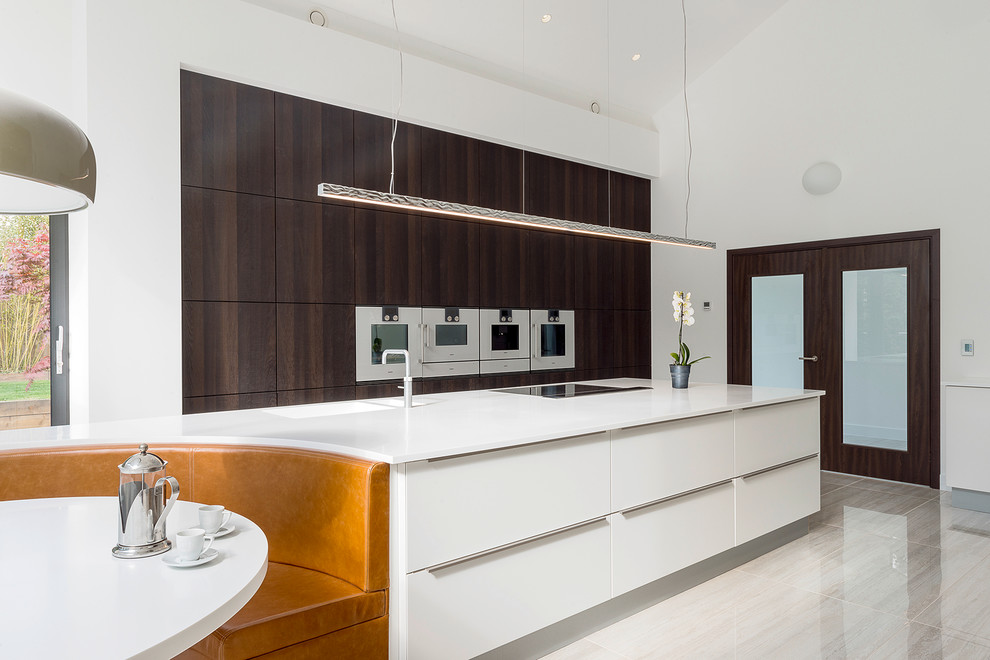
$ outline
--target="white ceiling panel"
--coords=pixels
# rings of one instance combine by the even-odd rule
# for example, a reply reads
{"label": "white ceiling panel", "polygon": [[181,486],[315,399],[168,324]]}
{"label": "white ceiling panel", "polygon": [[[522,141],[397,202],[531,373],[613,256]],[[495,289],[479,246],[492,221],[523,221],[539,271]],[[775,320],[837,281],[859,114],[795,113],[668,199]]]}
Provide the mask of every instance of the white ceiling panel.
{"label": "white ceiling panel", "polygon": [[[392,0],[243,0],[305,20],[314,7],[325,11],[330,28],[392,47],[400,43],[403,51],[584,108],[596,100],[604,111],[642,125],[650,125],[653,114],[683,91],[684,29],[681,0],[394,0],[399,41],[393,24]],[[705,71],[784,4],[787,0],[685,0],[687,15],[687,65],[689,82]],[[540,20],[544,14],[552,16],[548,23]]]}

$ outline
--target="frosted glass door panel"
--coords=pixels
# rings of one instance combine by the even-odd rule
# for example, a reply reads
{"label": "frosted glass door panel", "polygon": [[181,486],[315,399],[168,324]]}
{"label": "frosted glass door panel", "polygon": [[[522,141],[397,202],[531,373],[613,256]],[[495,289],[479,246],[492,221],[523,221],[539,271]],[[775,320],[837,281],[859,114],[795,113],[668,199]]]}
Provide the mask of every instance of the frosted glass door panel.
{"label": "frosted glass door panel", "polygon": [[907,451],[907,268],[896,268],[846,271],[842,272],[843,374],[843,444]]}
{"label": "frosted glass door panel", "polygon": [[804,343],[803,274],[752,277],[752,385],[804,389],[804,363],[797,358],[804,355]]}

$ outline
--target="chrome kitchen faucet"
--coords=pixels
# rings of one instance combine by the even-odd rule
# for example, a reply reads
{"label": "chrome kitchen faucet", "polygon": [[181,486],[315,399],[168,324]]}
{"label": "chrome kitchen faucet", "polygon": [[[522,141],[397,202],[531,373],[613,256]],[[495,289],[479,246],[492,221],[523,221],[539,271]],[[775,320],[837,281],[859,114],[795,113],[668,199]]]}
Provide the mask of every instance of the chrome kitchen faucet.
{"label": "chrome kitchen faucet", "polygon": [[410,371],[410,360],[408,351],[404,349],[386,349],[381,356],[382,364],[386,363],[388,355],[393,354],[399,355],[400,354],[404,356],[405,366],[405,375],[403,379],[403,386],[404,408],[412,408],[412,379]]}

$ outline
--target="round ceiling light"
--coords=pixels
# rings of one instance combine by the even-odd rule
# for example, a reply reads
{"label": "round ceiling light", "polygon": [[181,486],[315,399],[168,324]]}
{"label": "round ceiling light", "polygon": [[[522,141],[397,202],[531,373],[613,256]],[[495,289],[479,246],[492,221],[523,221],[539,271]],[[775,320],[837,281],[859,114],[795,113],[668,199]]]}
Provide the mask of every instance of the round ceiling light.
{"label": "round ceiling light", "polygon": [[808,193],[815,195],[822,195],[827,194],[835,190],[841,182],[842,176],[840,168],[832,162],[820,162],[808,168],[802,179],[803,186]]}
{"label": "round ceiling light", "polygon": [[641,59],[641,55],[640,53],[634,53],[631,58],[633,62],[638,61]]}
{"label": "round ceiling light", "polygon": [[552,18],[551,14],[548,13],[541,16],[541,22],[545,24],[550,22]]}
{"label": "round ceiling light", "polygon": [[325,14],[319,9],[312,9],[309,15],[309,19],[312,24],[322,27],[325,27],[327,24],[327,19]]}

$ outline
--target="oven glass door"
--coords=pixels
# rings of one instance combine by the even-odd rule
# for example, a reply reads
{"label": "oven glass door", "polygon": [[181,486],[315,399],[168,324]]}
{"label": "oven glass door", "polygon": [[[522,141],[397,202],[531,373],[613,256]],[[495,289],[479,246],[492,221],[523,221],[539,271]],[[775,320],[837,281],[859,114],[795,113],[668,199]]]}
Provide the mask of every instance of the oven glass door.
{"label": "oven glass door", "polygon": [[528,310],[512,310],[482,309],[481,314],[481,360],[528,359],[530,346],[529,337],[530,314]]}
{"label": "oven glass door", "polygon": [[531,357],[531,369],[536,370],[561,369],[571,369],[575,367],[575,340],[574,333],[575,321],[574,310],[554,310],[554,316],[551,320],[550,310],[533,310],[531,314],[533,334],[533,353]]}
{"label": "oven glass door", "polygon": [[423,308],[424,336],[424,363],[479,360],[479,347],[478,328],[479,310],[464,308]]}
{"label": "oven glass door", "polygon": [[400,355],[389,355],[383,364],[382,353],[388,349],[403,349],[408,351],[410,356],[410,372],[413,377],[422,376],[422,333],[421,328],[422,312],[420,308],[394,307],[399,320],[385,320],[383,307],[357,307],[355,311],[355,361],[357,381],[386,380],[402,378],[405,374],[404,358]]}

